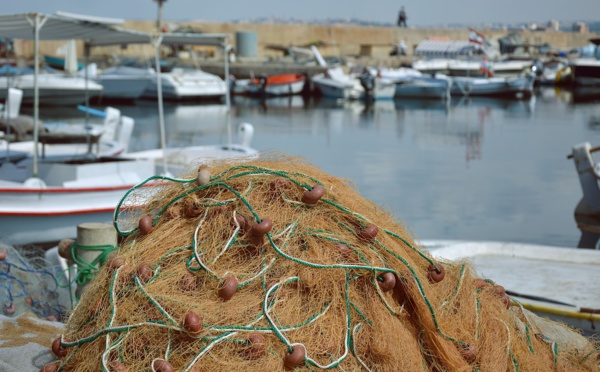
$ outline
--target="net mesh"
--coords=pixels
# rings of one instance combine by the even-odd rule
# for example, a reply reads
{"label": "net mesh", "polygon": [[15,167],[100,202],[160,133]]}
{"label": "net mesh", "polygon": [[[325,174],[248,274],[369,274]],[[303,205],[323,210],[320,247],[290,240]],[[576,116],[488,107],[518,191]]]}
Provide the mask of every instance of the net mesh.
{"label": "net mesh", "polygon": [[590,341],[576,348],[558,348],[495,283],[478,278],[469,261],[435,261],[428,252],[421,250],[401,223],[383,208],[362,197],[350,182],[332,176],[299,158],[274,153],[261,156],[260,160],[208,162],[180,178],[154,177],[130,190],[124,197],[115,215],[115,226],[124,239],[119,248],[94,278],[70,317],[57,351],[61,358],[57,364],[62,370],[93,371],[103,370],[208,371],[245,371],[257,366],[268,371],[289,369],[310,370],[326,369],[386,371],[401,370],[447,371],[470,370],[598,370],[597,346]]}

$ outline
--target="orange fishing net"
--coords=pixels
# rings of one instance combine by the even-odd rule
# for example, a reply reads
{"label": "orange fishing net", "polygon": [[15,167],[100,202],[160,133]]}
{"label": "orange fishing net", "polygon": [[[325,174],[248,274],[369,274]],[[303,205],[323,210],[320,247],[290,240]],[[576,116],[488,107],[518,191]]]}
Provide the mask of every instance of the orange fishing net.
{"label": "orange fishing net", "polygon": [[335,369],[349,371],[555,370],[598,370],[598,353],[593,342],[577,348],[563,348],[540,332],[527,313],[504,293],[502,286],[478,278],[468,262],[437,261],[416,245],[414,239],[390,213],[360,196],[350,183],[332,176],[297,158],[271,153],[258,160],[209,162],[181,178],[155,177],[129,191],[115,216],[117,229],[124,238],[116,255],[102,268],[71,315],[64,335],[52,345],[60,360],[48,368],[83,371],[246,371],[256,367],[266,371]]}

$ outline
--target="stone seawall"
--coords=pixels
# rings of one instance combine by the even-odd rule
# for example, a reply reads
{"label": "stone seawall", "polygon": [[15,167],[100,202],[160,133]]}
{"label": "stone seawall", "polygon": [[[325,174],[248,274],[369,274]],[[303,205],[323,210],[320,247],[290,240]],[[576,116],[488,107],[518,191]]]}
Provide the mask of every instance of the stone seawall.
{"label": "stone seawall", "polygon": [[[237,31],[246,31],[255,32],[257,36],[259,59],[269,58],[274,59],[278,56],[283,56],[282,52],[268,48],[266,46],[300,46],[317,42],[325,43],[318,48],[324,56],[359,57],[368,59],[372,62],[387,65],[399,64],[403,59],[390,59],[388,55],[394,42],[404,40],[408,46],[409,58],[417,44],[429,37],[447,37],[452,40],[468,40],[469,30],[378,27],[263,24],[249,24],[206,22],[177,22],[178,25],[185,26],[208,33],[223,33],[231,35],[229,43],[235,45],[235,36]],[[599,37],[597,33],[539,32],[522,31],[523,42],[527,44],[539,44],[548,43],[554,48],[567,48],[580,47],[588,44],[590,38]],[[117,47],[92,48],[92,55],[95,59],[104,58],[108,59],[114,55],[153,57],[151,45],[131,45],[124,49]],[[127,21],[123,28],[151,32],[155,29],[155,21]],[[33,41],[16,41],[15,46],[18,55],[30,59],[33,53]],[[41,54],[55,55],[55,50],[65,42],[43,41],[40,45]],[[507,35],[509,31],[489,30],[478,30],[488,38],[497,38]],[[208,56],[218,55],[218,51],[208,47],[197,47],[197,50]],[[83,50],[82,43],[78,41],[78,53],[82,57]],[[173,22],[166,21],[170,26]]]}

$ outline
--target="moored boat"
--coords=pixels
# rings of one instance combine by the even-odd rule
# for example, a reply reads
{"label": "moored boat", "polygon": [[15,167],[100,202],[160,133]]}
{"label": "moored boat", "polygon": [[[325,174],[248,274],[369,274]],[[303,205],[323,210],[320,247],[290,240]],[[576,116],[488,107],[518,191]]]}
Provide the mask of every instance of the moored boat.
{"label": "moored boat", "polygon": [[266,76],[258,78],[251,79],[247,87],[248,93],[251,95],[257,95],[276,96],[300,94],[304,89],[306,80],[306,76],[304,74],[294,73],[282,74]]}
{"label": "moored boat", "polygon": [[467,77],[452,77],[452,86],[450,92],[452,96],[483,96],[506,97],[521,99],[527,99],[531,97],[533,93],[533,85],[535,80],[535,76],[532,72],[523,76],[506,78],[502,77],[481,78]]}

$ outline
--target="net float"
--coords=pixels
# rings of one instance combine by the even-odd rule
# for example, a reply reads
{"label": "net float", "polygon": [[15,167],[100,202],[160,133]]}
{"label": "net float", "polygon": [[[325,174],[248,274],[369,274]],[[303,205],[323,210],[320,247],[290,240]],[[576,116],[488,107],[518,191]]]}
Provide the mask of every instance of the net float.
{"label": "net float", "polygon": [[198,184],[202,186],[203,185],[208,184],[210,181],[211,173],[207,165],[201,165],[198,170],[198,174],[197,178]]}
{"label": "net float", "polygon": [[502,297],[502,296],[506,295],[506,291],[504,287],[499,285],[494,285],[493,289],[494,291],[497,295]]}
{"label": "net float", "polygon": [[146,235],[152,232],[153,228],[153,224],[152,226],[153,221],[151,217],[147,215],[142,217],[141,217],[139,221],[139,230],[142,235]]}
{"label": "net float", "polygon": [[64,348],[61,345],[62,336],[57,338],[52,342],[52,350],[55,355],[60,358],[65,357],[68,353],[68,351]]}
{"label": "net float", "polygon": [[474,362],[477,356],[477,346],[471,343],[466,343],[468,344],[460,345],[458,347],[461,355],[468,363]]}
{"label": "net float", "polygon": [[73,244],[75,243],[75,240],[71,239],[62,239],[58,244],[58,250],[59,256],[60,256],[66,259],[71,259],[73,258],[71,249]]}
{"label": "net float", "polygon": [[54,372],[58,371],[59,365],[58,363],[49,363],[45,365],[44,365],[40,371],[41,372]]}
{"label": "net float", "polygon": [[118,360],[114,360],[109,364],[110,370],[110,371],[119,372],[128,372],[129,370],[129,368],[119,361]]}
{"label": "net float", "polygon": [[337,244],[335,247],[341,255],[342,257],[347,258],[349,255],[351,251],[351,250],[347,245],[343,244]]}
{"label": "net float", "polygon": [[3,305],[3,311],[5,315],[12,315],[15,313],[16,309],[13,303],[9,301]]}
{"label": "net float", "polygon": [[152,278],[153,274],[151,267],[146,263],[145,262],[141,264],[140,264],[137,269],[137,275],[141,282],[145,283]]}
{"label": "net float", "polygon": [[192,333],[196,333],[200,332],[203,328],[203,327],[200,316],[194,312],[193,311],[189,311],[186,315],[184,321],[184,327],[188,332]]}
{"label": "net float", "polygon": [[303,194],[302,201],[303,203],[308,204],[310,205],[315,204],[322,198],[325,192],[324,188],[320,185],[316,184],[312,189],[307,191]]}
{"label": "net float", "polygon": [[394,273],[390,272],[386,272],[386,273],[380,275],[377,279],[378,284],[380,288],[383,292],[387,292],[391,290],[395,287],[396,283],[396,276]]}
{"label": "net float", "polygon": [[196,276],[190,273],[188,273],[181,279],[180,284],[180,288],[185,291],[191,291],[196,289],[197,287]]}
{"label": "net float", "polygon": [[511,305],[511,300],[509,296],[505,294],[505,295],[502,296],[502,301],[507,309],[509,309]]}
{"label": "net float", "polygon": [[301,345],[296,345],[292,347],[292,352],[287,352],[284,358],[284,364],[287,369],[293,369],[298,366],[302,364],[306,355],[306,349]]}
{"label": "net float", "polygon": [[378,232],[378,227],[372,224],[364,228],[360,229],[358,235],[362,240],[369,241],[373,240],[376,236]]}
{"label": "net float", "polygon": [[165,360],[161,359],[157,359],[152,363],[152,367],[155,372],[174,372],[174,368],[172,364]]}
{"label": "net float", "polygon": [[248,341],[249,345],[244,351],[244,355],[246,359],[254,360],[258,359],[264,355],[266,351],[265,340],[263,336],[259,334],[255,333],[249,336]]}
{"label": "net float", "polygon": [[277,178],[269,183],[269,187],[271,191],[274,191],[282,189],[287,189],[291,188],[292,184],[292,182],[287,179],[283,178]]}
{"label": "net float", "polygon": [[433,265],[433,264],[428,267],[428,277],[431,282],[435,282],[436,283],[440,282],[444,279],[445,275],[445,269],[442,265],[438,263],[437,265]]}
{"label": "net float", "polygon": [[219,297],[225,301],[226,301],[230,300],[237,290],[238,280],[233,276],[232,276],[225,278],[223,286],[219,289],[218,293]]}
{"label": "net float", "polygon": [[480,289],[484,288],[488,286],[488,284],[484,279],[478,278],[474,280],[474,284],[476,288],[476,289]]}
{"label": "net float", "polygon": [[112,258],[108,263],[108,267],[112,269],[113,270],[115,270],[119,268],[124,265],[125,265],[125,261],[123,258],[119,257],[114,257],[116,258]]}
{"label": "net float", "polygon": [[252,235],[255,236],[261,236],[268,233],[272,228],[273,223],[270,219],[266,218],[264,218],[260,223],[256,223],[252,225]]}

